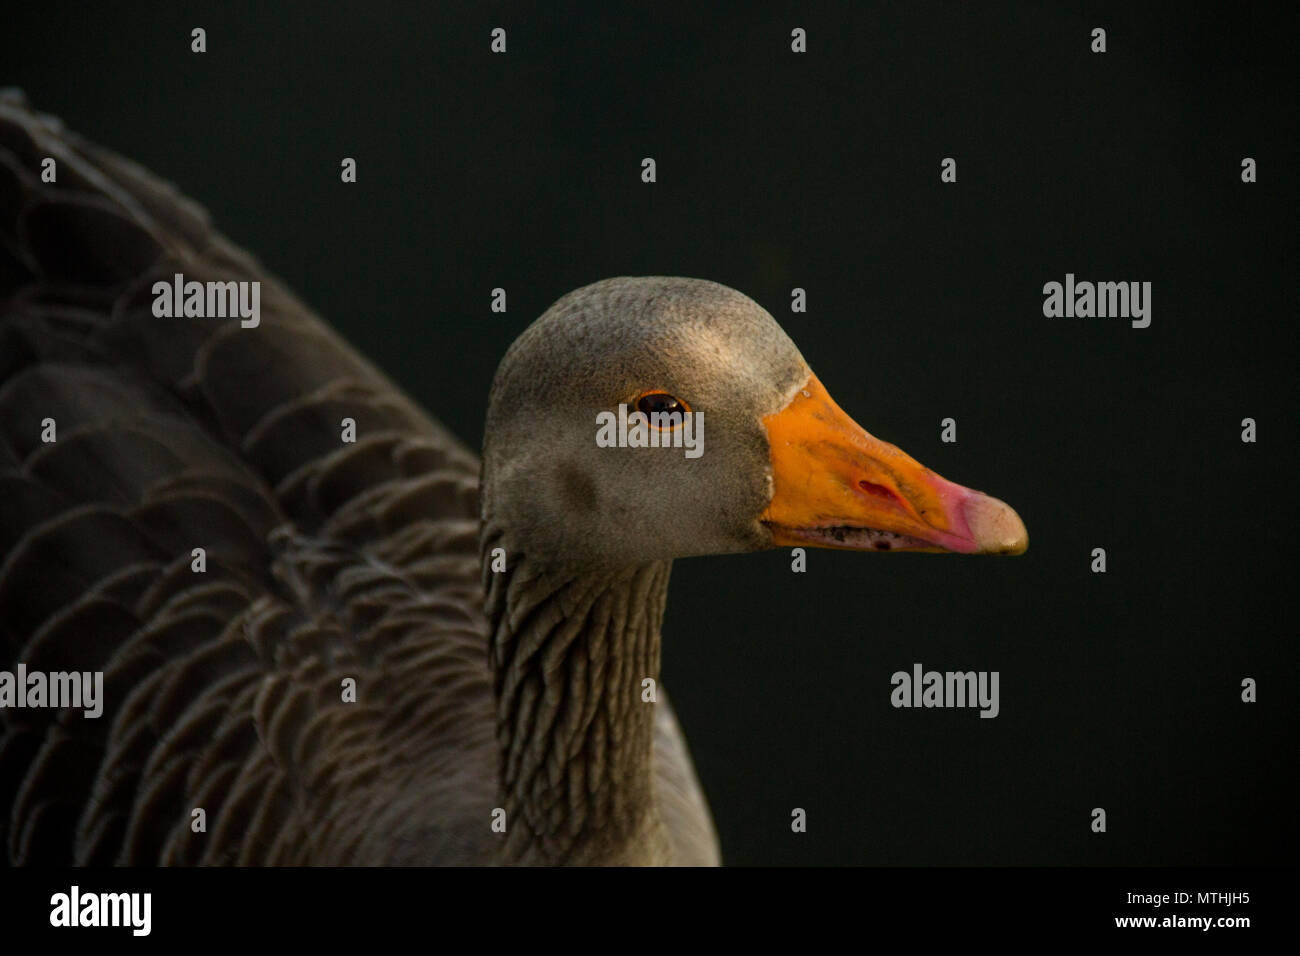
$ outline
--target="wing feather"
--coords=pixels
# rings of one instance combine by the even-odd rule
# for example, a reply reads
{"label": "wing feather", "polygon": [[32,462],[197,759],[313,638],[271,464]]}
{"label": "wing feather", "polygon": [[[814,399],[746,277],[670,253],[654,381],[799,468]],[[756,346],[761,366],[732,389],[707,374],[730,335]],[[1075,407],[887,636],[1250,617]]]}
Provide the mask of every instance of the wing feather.
{"label": "wing feather", "polygon": [[[438,861],[420,850],[458,842],[444,834],[491,807],[495,761],[477,562],[477,459],[248,256],[217,234],[203,209],[141,167],[86,142],[8,93],[0,97],[0,649],[0,667],[104,672],[104,715],[97,720],[53,709],[0,711],[0,842],[12,862],[235,863]],[[188,280],[261,282],[261,323],[245,329],[237,319],[156,318],[152,286],[179,273]],[[57,160],[57,184],[39,181],[44,157]],[[355,420],[358,442],[342,442],[343,418]],[[343,679],[356,681],[358,703],[343,701]],[[42,441],[45,420],[55,421],[56,442]],[[198,808],[205,810],[206,830],[191,826]],[[203,548],[204,570],[195,571],[194,548]]]}

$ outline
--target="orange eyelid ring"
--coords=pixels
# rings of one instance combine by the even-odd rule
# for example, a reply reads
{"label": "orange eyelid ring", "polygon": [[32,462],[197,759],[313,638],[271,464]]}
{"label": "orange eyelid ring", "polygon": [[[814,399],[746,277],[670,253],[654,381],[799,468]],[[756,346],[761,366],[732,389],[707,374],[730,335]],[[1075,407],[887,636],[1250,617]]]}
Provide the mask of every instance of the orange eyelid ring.
{"label": "orange eyelid ring", "polygon": [[[688,402],[662,389],[651,389],[638,394],[631,403],[631,410],[639,412],[646,415],[650,426],[662,431],[667,430],[675,430],[683,424],[686,415],[692,414],[691,408]],[[649,412],[642,408],[641,404],[644,399],[660,396],[679,406],[671,411],[665,412]],[[658,419],[654,416],[665,416]]]}

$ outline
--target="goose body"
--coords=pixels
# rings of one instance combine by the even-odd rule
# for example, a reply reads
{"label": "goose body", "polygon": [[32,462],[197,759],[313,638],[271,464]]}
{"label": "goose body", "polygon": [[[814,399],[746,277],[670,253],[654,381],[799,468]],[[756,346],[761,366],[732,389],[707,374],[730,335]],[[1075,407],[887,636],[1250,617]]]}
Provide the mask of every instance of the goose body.
{"label": "goose body", "polygon": [[[1014,552],[1025,548],[1024,527],[1005,504],[947,482],[851,425],[772,317],[742,294],[707,281],[657,277],[606,280],[564,296],[510,347],[492,384],[482,462],[241,251],[214,231],[202,209],[138,166],[84,141],[9,93],[0,100],[0,668],[103,673],[103,716],[88,720],[80,710],[0,707],[0,846],[10,862],[221,864],[713,864],[720,860],[713,822],[664,690],[647,703],[642,682],[658,678],[660,630],[672,558],[798,543],[839,547]],[[704,454],[693,461],[674,448],[602,447],[594,440],[600,411],[643,403],[704,413]],[[180,273],[188,280],[260,282],[260,322],[251,329],[232,319],[155,316],[153,286]],[[57,184],[40,181],[43,158],[57,160]],[[342,420],[354,420],[356,441],[341,441]],[[817,458],[831,445],[846,450],[833,461]]]}

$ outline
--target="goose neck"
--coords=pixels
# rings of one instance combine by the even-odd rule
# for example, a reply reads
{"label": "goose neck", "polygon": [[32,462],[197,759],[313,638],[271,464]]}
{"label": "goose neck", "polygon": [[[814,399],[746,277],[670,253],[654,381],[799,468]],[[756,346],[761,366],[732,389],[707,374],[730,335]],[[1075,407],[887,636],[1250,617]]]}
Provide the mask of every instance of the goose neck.
{"label": "goose neck", "polygon": [[615,569],[566,571],[545,568],[519,554],[504,569],[493,571],[485,542],[486,609],[491,626],[490,657],[495,692],[500,785],[506,818],[506,857],[512,862],[557,864],[661,862],[668,844],[655,805],[653,769],[654,711],[650,682],[659,680],[660,634],[671,561]]}

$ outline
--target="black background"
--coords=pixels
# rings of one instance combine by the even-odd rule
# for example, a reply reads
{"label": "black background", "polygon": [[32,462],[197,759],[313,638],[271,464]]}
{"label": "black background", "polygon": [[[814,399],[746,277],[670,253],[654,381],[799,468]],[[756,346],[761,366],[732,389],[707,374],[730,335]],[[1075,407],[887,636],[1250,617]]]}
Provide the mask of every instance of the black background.
{"label": "black background", "polygon": [[[726,861],[735,864],[1252,864],[1294,860],[1296,848],[1296,563],[1296,77],[1291,30],[1247,4],[1199,12],[1181,3],[1132,11],[1131,5],[839,4],[668,11],[656,4],[556,12],[543,5],[174,3],[126,7],[42,2],[12,6],[0,38],[0,81],[22,86],[35,106],[172,180],[470,445],[479,446],[489,379],[509,342],[563,292],[609,275],[676,274],[717,280],[745,292],[778,317],[837,401],[867,428],[951,479],[1007,499],[1029,526],[1031,551],[1014,560],[810,551],[808,573],[792,575],[787,551],[677,562],[665,626],[664,674],[714,810]],[[1001,671],[1001,712],[891,709],[889,676],[919,661],[928,668]],[[1043,317],[1043,283],[1078,278],[1153,282],[1152,324]],[[489,30],[507,28],[508,54],[489,53]],[[790,314],[793,286],[808,290],[808,314]],[[358,159],[358,183],[339,182],[342,157]],[[808,30],[808,54],[789,52],[793,27]],[[1258,160],[1259,183],[1240,182],[1242,157]],[[1108,53],[1090,53],[1090,30],[1107,28]],[[957,159],[958,183],[940,183],[940,159]],[[494,286],[507,288],[508,314],[488,310]],[[940,442],[940,419],[956,418],[959,443]],[[1244,416],[1259,421],[1258,444],[1239,441]],[[207,29],[208,53],[189,52],[192,27]],[[1240,702],[1241,679],[1259,681],[1259,703]],[[791,808],[808,810],[808,833],[790,832]],[[1089,572],[1092,548],[1107,549],[1108,573]],[[1090,832],[1091,808],[1107,809],[1108,833]],[[644,156],[657,159],[658,183],[640,182]]]}

